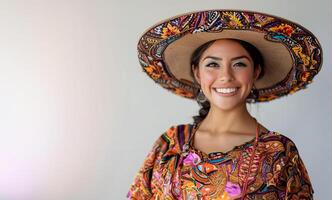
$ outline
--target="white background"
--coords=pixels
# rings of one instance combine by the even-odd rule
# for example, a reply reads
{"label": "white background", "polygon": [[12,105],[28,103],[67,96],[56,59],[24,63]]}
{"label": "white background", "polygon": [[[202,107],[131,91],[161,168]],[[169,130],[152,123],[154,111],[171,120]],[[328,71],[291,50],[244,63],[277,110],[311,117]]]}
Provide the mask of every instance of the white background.
{"label": "white background", "polygon": [[213,9],[244,9],[258,11],[284,17],[300,24],[312,31],[319,39],[324,51],[324,61],[321,71],[307,89],[266,104],[254,105],[249,108],[254,116],[269,129],[279,132],[291,138],[296,144],[310,176],[315,192],[315,199],[329,199],[331,174],[331,119],[332,107],[329,103],[331,98],[331,43],[332,26],[330,12],[331,5],[328,0],[302,1],[227,0],[181,1],[176,0],[158,1],[54,0],[20,0],[1,0],[0,6],[0,200],[113,200],[124,199],[130,184],[156,138],[171,125],[192,122],[192,116],[197,114],[199,108],[196,102],[176,96],[157,85],[143,72],[138,62],[136,48],[139,37],[145,29],[159,21],[174,15],[196,10]]}

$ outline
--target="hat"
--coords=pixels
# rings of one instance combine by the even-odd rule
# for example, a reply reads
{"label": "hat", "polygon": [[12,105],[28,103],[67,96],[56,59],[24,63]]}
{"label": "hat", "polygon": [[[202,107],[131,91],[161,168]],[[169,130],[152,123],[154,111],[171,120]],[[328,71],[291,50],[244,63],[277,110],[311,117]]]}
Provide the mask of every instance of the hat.
{"label": "hat", "polygon": [[246,101],[250,103],[270,101],[285,95],[291,94],[301,89],[305,89],[309,83],[313,82],[313,77],[320,71],[322,63],[322,49],[316,37],[309,31],[300,25],[280,17],[253,11],[235,10],[206,10],[188,13],[169,18],[158,23],[145,31],[140,38],[137,46],[138,50],[138,56],[140,64],[147,75],[164,88],[180,96],[190,99],[195,99],[200,88],[191,75],[191,58],[192,54],[198,47],[211,40],[226,38],[238,39],[248,42],[253,45],[261,52],[264,62],[264,76],[255,82],[255,86],[257,90],[255,95],[250,94]]}

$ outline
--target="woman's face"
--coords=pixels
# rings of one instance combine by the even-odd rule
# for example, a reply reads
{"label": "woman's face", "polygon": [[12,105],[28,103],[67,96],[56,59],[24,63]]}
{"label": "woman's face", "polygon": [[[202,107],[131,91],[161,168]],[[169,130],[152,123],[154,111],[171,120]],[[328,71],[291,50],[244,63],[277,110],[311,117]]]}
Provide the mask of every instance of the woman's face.
{"label": "woman's face", "polygon": [[253,61],[248,52],[238,42],[231,40],[224,39],[216,41],[208,48],[202,54],[199,61],[199,67],[194,70],[194,75],[196,79],[201,86],[203,92],[210,103],[211,107],[215,106],[223,110],[229,110],[234,108],[240,104],[244,103],[251,90],[253,84],[260,72],[260,68],[254,72],[254,68]]}

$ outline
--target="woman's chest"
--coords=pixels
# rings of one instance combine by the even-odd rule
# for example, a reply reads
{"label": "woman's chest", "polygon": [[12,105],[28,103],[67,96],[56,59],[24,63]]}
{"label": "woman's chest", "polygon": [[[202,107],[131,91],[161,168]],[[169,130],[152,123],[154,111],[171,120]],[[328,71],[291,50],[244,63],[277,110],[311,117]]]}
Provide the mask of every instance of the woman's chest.
{"label": "woman's chest", "polygon": [[278,174],[270,156],[274,156],[267,151],[259,150],[259,148],[254,151],[249,147],[242,151],[235,151],[225,155],[221,153],[210,154],[208,158],[201,156],[199,152],[191,151],[185,156],[176,156],[170,159],[159,172],[157,171],[154,172],[155,183],[154,187],[157,195],[158,192],[161,199],[202,199],[206,200],[215,199],[240,199],[246,197],[242,199],[280,199],[283,194],[283,187],[278,182]]}

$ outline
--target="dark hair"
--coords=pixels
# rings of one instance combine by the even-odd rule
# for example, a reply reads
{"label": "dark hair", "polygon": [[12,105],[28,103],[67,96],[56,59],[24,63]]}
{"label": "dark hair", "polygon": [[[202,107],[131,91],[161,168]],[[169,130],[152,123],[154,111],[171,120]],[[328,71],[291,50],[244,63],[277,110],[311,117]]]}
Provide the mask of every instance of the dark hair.
{"label": "dark hair", "polygon": [[[264,61],[262,55],[258,49],[253,45],[245,41],[236,39],[229,39],[238,42],[249,54],[253,61],[254,65],[254,70],[258,68],[259,65],[261,67],[261,71],[258,77],[258,79],[259,79],[263,77],[265,73],[264,68]],[[196,49],[193,53],[191,57],[191,66],[195,69],[197,68],[201,57],[205,50],[209,48],[216,40],[212,40],[202,45]],[[206,117],[208,113],[210,108],[210,104],[209,101],[205,101],[201,103],[201,102],[197,101],[197,102],[200,106],[199,115],[195,116],[193,116],[194,124],[196,124],[200,122]],[[198,84],[194,76],[193,69],[191,69],[191,75],[195,83]],[[200,90],[197,90],[196,95],[196,97],[199,91]]]}

